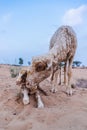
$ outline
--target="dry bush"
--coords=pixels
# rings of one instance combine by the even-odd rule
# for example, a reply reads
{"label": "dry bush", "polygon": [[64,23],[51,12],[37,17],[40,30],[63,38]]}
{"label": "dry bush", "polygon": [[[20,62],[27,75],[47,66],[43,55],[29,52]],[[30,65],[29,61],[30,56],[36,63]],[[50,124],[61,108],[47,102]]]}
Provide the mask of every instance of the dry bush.
{"label": "dry bush", "polygon": [[12,78],[14,78],[18,75],[21,68],[19,65],[19,67],[17,66],[12,66],[10,69],[10,73]]}

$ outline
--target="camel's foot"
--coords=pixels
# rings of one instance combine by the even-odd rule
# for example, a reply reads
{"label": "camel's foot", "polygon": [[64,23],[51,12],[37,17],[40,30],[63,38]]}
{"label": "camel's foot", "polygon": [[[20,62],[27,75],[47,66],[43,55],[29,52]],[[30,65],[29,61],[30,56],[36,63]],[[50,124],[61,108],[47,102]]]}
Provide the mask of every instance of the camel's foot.
{"label": "camel's foot", "polygon": [[67,88],[66,91],[67,95],[72,96],[73,93],[72,88]]}
{"label": "camel's foot", "polygon": [[56,93],[58,91],[57,88],[53,87],[51,90],[52,93]]}

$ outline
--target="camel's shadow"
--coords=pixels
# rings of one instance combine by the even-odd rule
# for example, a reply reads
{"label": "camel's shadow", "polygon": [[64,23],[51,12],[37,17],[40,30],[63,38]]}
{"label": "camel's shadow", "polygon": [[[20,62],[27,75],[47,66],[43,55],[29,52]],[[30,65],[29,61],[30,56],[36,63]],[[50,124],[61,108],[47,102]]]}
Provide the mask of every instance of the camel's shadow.
{"label": "camel's shadow", "polygon": [[87,80],[85,79],[78,79],[76,85],[76,87],[85,88],[87,88]]}

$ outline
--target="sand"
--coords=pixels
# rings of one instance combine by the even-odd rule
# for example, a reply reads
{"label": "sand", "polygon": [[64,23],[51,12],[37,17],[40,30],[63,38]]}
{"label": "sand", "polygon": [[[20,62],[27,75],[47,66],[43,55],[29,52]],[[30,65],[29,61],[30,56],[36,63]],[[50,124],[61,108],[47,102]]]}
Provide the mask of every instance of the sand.
{"label": "sand", "polygon": [[11,66],[7,65],[0,65],[0,130],[87,130],[87,70],[85,67],[84,69],[80,68],[74,68],[73,71],[73,80],[72,80],[76,87],[73,90],[74,92],[72,96],[67,96],[65,92],[65,86],[61,85],[62,86],[58,86],[58,92],[56,93],[51,93],[50,90],[50,85],[46,79],[42,84],[41,82],[41,87],[42,87],[49,92],[48,96],[46,96],[41,93],[41,96],[43,101],[45,105],[45,108],[41,109],[36,108],[36,103],[33,95],[31,96],[30,97],[30,104],[29,104],[25,106],[23,105],[21,100],[18,100],[18,95],[20,91],[20,87],[16,86],[16,78],[11,78],[10,70]]}

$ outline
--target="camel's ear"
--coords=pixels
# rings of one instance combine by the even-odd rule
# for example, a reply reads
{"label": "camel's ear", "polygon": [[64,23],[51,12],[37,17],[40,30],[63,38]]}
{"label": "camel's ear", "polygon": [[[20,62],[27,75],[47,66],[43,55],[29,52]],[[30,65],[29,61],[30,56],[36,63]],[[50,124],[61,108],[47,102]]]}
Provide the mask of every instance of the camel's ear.
{"label": "camel's ear", "polygon": [[37,72],[44,71],[47,67],[47,63],[45,62],[39,62],[35,64],[35,69]]}
{"label": "camel's ear", "polygon": [[21,73],[23,77],[27,77],[27,70],[22,70]]}

